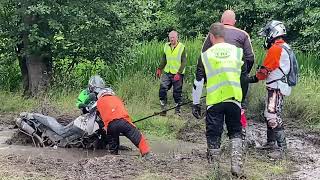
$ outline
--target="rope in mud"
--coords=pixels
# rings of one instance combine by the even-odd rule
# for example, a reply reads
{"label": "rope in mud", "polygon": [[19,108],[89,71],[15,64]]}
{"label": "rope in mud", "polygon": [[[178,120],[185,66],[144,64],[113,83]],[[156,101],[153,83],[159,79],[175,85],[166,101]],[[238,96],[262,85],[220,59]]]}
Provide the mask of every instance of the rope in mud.
{"label": "rope in mud", "polygon": [[[185,102],[180,104],[177,106],[172,107],[168,109],[166,109],[162,111],[158,112],[154,112],[154,114],[150,115],[140,119],[133,121],[133,123],[139,122],[150,118],[161,114],[162,113],[175,109],[176,107],[180,107],[191,103],[194,102],[190,100],[190,101]],[[199,99],[202,99],[206,97],[207,96],[203,96]]]}

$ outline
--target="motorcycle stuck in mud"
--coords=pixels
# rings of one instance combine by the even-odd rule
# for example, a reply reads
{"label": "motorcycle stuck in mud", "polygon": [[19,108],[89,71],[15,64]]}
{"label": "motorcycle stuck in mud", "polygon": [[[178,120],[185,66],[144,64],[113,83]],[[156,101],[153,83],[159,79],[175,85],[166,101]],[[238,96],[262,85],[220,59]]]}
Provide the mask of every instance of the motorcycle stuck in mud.
{"label": "motorcycle stuck in mud", "polygon": [[100,129],[97,121],[96,102],[88,109],[89,113],[81,115],[71,122],[65,126],[59,123],[55,118],[37,113],[33,113],[23,112],[16,120],[16,124],[21,132],[28,136],[30,136],[35,146],[42,147],[48,146],[53,147],[59,147],[70,148],[75,147],[89,149],[101,149],[106,147],[105,143],[106,133],[101,127]]}

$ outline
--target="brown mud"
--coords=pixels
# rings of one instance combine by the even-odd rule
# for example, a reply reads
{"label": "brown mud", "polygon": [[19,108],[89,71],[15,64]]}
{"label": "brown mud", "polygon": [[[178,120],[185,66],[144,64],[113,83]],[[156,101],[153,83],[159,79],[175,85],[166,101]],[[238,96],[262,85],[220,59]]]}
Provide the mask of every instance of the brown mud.
{"label": "brown mud", "polygon": [[[94,151],[81,149],[65,149],[61,148],[55,149],[51,147],[41,148],[36,148],[32,146],[32,141],[27,137],[13,129],[12,119],[8,120],[0,126],[0,179],[208,179],[212,173],[212,171],[206,160],[206,144],[204,132],[205,128],[203,120],[198,120],[192,119],[188,115],[186,125],[177,134],[177,140],[165,140],[157,137],[147,136],[153,152],[153,156],[148,160],[141,158],[137,149],[126,139],[121,139],[121,143],[130,147],[133,151],[121,151],[119,155],[110,155],[107,151],[99,150]],[[306,131],[292,127],[287,127],[286,130],[288,146],[289,151],[287,157],[290,162],[290,166],[287,172],[276,176],[264,177],[261,179],[319,179],[320,175],[320,146],[319,142],[320,136],[316,133],[306,133]],[[247,132],[250,144],[256,147],[260,146],[264,143],[266,135],[266,129],[265,124],[250,121]],[[251,147],[246,156],[253,157],[266,161],[272,162],[277,160],[265,159],[267,153],[258,151]],[[228,164],[229,159],[227,147],[223,157],[224,157],[223,163]],[[73,117],[61,117],[60,122],[69,122]],[[231,179],[230,174],[226,173],[222,176],[222,179]],[[251,172],[244,167],[245,173],[250,177]],[[224,165],[225,172],[228,172],[228,165]]]}

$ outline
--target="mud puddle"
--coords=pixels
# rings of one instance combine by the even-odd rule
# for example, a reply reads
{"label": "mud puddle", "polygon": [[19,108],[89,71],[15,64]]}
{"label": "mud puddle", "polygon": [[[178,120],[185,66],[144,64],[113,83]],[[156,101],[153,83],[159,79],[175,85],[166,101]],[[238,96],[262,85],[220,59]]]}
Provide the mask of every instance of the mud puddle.
{"label": "mud puddle", "polygon": [[[288,151],[287,155],[290,161],[292,161],[293,167],[291,167],[290,174],[287,178],[292,179],[316,180],[320,179],[320,147],[319,140],[320,136],[316,134],[309,134],[300,129],[293,128],[287,127],[285,131],[287,136]],[[266,128],[264,124],[260,123],[252,123],[249,127],[249,132],[250,134],[248,138],[251,138],[251,142],[255,144],[255,146],[260,146],[265,143],[266,135]]]}
{"label": "mud puddle", "polygon": [[[116,156],[108,154],[105,150],[99,150],[95,151],[80,149],[66,149],[62,148],[54,149],[49,147],[45,148],[35,148],[30,145],[8,145],[3,143],[14,134],[14,130],[4,127],[0,127],[0,176],[10,179],[15,178],[44,179],[207,179],[211,171],[205,156],[206,146],[202,121],[194,121],[194,124],[187,122],[188,125],[179,132],[177,136],[186,141],[174,140],[165,140],[161,138],[151,136],[147,136],[154,155],[150,160],[146,161],[140,158],[138,150],[124,137],[121,138],[121,144],[130,147],[132,151],[120,151],[120,155]],[[306,134],[301,130],[294,129],[288,127],[286,130],[289,153],[288,154],[289,161],[293,163],[286,175],[272,176],[278,179],[319,179],[320,175],[320,158],[319,135],[315,134]],[[250,150],[257,154],[257,158],[261,157],[261,162],[266,160],[262,158],[265,155],[255,151],[254,147],[260,146],[265,142],[266,136],[266,128],[264,123],[255,123],[251,121],[247,131],[249,141],[252,146]],[[250,172],[253,167],[244,167],[246,172]],[[229,159],[228,155],[224,160],[225,165]],[[227,174],[223,179],[230,179]],[[261,179],[267,179],[271,177],[266,176]]]}
{"label": "mud puddle", "polygon": [[[74,148],[70,149],[59,148],[55,149],[51,147],[40,148],[36,148],[31,145],[9,145],[4,143],[12,137],[16,130],[4,129],[0,133],[1,140],[0,143],[0,177],[6,179],[10,179],[14,178],[19,179],[107,179],[153,179],[161,177],[161,179],[192,179],[195,177],[205,176],[205,169],[204,156],[192,154],[195,149],[203,149],[203,145],[173,140],[164,140],[157,137],[147,136],[149,142],[154,155],[147,161],[141,158],[137,149],[126,138],[121,137],[121,144],[130,147],[133,151],[120,151],[120,155],[111,155],[105,150],[87,150]],[[195,173],[190,173],[195,169],[200,169]],[[205,152],[199,153],[204,154]]]}

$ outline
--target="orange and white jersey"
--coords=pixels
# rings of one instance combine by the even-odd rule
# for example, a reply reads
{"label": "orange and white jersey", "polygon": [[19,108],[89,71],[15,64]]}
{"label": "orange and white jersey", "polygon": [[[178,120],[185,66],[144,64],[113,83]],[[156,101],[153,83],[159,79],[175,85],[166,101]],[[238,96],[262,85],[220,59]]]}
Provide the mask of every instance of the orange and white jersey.
{"label": "orange and white jersey", "polygon": [[284,74],[288,74],[290,70],[290,62],[289,55],[286,50],[281,47],[283,45],[289,48],[290,49],[289,45],[286,43],[281,39],[280,40],[276,40],[274,44],[272,45],[268,51],[263,63],[263,66],[267,68],[270,72],[266,80],[266,86],[271,88],[274,89],[280,89],[281,93],[286,96],[289,96],[291,92],[291,87],[285,82],[281,80],[280,79],[284,78]]}

